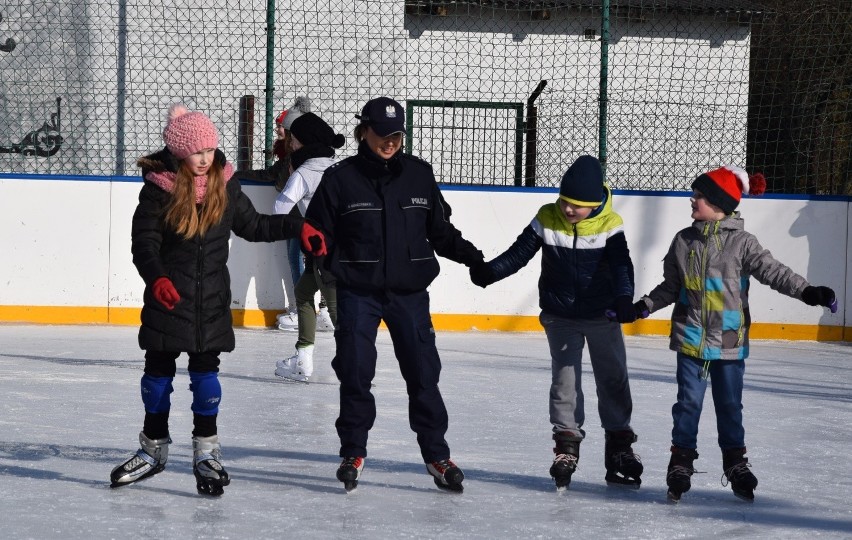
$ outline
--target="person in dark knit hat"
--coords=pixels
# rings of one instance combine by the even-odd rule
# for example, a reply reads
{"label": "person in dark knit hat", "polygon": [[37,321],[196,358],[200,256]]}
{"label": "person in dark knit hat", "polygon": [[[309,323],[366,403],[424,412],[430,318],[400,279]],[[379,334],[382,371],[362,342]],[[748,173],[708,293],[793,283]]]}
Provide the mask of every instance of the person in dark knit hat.
{"label": "person in dark knit hat", "polygon": [[722,167],[699,175],[692,184],[691,205],[693,224],[677,233],[664,260],[663,281],[634,305],[638,317],[644,317],[673,303],[670,348],[677,353],[676,379],[678,384],[677,400],[672,409],[673,422],[671,456],[666,476],[670,499],[677,500],[690,489],[694,460],[698,458],[697,441],[699,422],[708,379],[712,378],[712,392],[724,477],[737,497],[752,501],[758,481],[751,471],[746,452],[742,399],[745,359],[749,354],[750,309],[749,304],[749,282],[751,277],[779,292],[814,306],[825,306],[835,313],[837,305],[834,291],[830,287],[810,285],[807,280],[774,258],[744,227],[744,221],[736,210],[743,194],[761,195],[765,188],[765,178],[760,174],[750,176],[739,167]]}
{"label": "person in dark knit hat", "polygon": [[596,157],[584,155],[577,158],[562,177],[557,201],[543,206],[511,247],[492,261],[471,267],[471,281],[483,287],[514,274],[528,263],[538,251],[542,250],[541,271],[538,283],[541,312],[540,321],[545,330],[551,353],[552,381],[550,388],[550,417],[555,457],[549,470],[558,490],[567,489],[578,464],[580,443],[586,438],[583,426],[585,417],[581,387],[581,365],[584,346],[588,343],[589,355],[597,386],[601,424],[605,431],[605,480],[610,484],[639,488],[643,465],[631,449],[636,437],[631,427],[632,399],[629,385],[624,339],[620,323],[633,322],[634,273],[621,217],[612,209],[612,193],[605,184],[602,166]]}
{"label": "person in dark knit hat", "polygon": [[[342,134],[336,133],[327,123],[314,113],[308,112],[299,116],[290,126],[291,148],[291,165],[295,169],[276,200],[274,208],[275,213],[288,214],[295,206],[304,215],[325,170],[334,163],[335,150],[343,146],[345,138]],[[275,376],[301,381],[309,381],[313,373],[313,355],[317,330],[333,330],[337,315],[336,289],[330,273],[320,271],[317,260],[308,255],[306,259],[305,270],[295,285],[298,337],[295,354],[276,363]],[[318,291],[322,293],[319,313],[315,310],[314,297]]]}

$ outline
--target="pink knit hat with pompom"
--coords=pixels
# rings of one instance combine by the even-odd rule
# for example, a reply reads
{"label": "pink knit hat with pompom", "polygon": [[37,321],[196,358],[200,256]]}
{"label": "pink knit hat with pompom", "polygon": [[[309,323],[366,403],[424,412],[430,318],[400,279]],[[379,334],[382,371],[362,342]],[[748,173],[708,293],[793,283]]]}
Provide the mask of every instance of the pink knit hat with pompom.
{"label": "pink knit hat with pompom", "polygon": [[200,112],[190,112],[185,105],[178,103],[172,105],[169,110],[166,127],[163,132],[163,138],[168,149],[177,159],[181,160],[203,149],[218,147],[218,132],[215,126],[207,116]]}

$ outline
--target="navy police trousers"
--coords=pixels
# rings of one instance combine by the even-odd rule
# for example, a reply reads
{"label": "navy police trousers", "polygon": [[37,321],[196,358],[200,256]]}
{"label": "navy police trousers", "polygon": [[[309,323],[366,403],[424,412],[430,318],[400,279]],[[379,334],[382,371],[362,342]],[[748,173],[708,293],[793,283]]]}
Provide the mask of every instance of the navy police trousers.
{"label": "navy police trousers", "polygon": [[450,458],[450,452],[444,437],[448,427],[448,415],[438,387],[441,365],[435,342],[435,334],[430,317],[428,292],[422,291],[409,294],[355,291],[343,287],[338,283],[337,301],[336,352],[332,366],[340,382],[340,414],[335,425],[341,441],[340,457],[366,457],[368,432],[372,428],[376,415],[375,399],[371,391],[371,382],[375,375],[377,356],[376,344],[377,332],[381,320],[385,321],[393,343],[394,350],[409,397],[409,423],[416,436],[425,463]]}

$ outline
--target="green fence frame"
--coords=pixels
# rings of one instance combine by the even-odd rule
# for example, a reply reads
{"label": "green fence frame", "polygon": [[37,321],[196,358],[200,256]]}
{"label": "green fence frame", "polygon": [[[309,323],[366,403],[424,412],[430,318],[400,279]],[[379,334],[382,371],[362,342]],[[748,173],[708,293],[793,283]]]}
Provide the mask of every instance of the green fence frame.
{"label": "green fence frame", "polygon": [[415,124],[415,107],[448,108],[463,108],[505,110],[516,110],[515,143],[514,184],[519,187],[524,185],[523,172],[523,135],[525,131],[524,110],[524,103],[518,102],[498,102],[439,100],[406,100],[406,152],[410,154],[413,150],[413,128]]}

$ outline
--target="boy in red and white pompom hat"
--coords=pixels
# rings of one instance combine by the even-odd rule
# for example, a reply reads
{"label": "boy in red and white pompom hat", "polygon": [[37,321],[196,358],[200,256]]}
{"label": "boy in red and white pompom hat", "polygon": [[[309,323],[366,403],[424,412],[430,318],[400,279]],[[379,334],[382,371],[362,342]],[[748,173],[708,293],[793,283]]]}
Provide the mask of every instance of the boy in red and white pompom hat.
{"label": "boy in red and white pompom hat", "polygon": [[184,104],[176,103],[169,108],[167,123],[163,133],[163,138],[168,149],[177,159],[182,160],[190,155],[205,149],[218,148],[218,131],[212,121],[204,114],[200,112],[191,112]]}
{"label": "boy in red and white pompom hat", "polygon": [[710,203],[718,207],[726,214],[731,214],[737,207],[743,194],[755,196],[761,195],[765,192],[766,184],[765,178],[760,172],[750,176],[744,169],[734,166],[725,166],[699,175],[693,182],[691,186],[693,190],[700,191]]}
{"label": "boy in red and white pompom hat", "polygon": [[692,184],[691,208],[693,223],[676,234],[664,259],[663,281],[633,305],[639,319],[673,304],[669,348],[676,352],[677,401],[672,408],[673,423],[670,459],[666,476],[669,500],[677,501],[690,489],[695,460],[700,456],[697,451],[699,422],[708,382],[712,379],[712,394],[716,419],[717,439],[722,455],[723,486],[729,484],[736,497],[752,502],[758,483],[748,458],[743,423],[743,401],[745,361],[750,352],[751,311],[749,302],[750,280],[754,279],[775,291],[813,306],[823,306],[835,314],[838,304],[834,290],[827,286],[816,286],[775,258],[769,250],[763,248],[756,237],[745,230],[744,220],[736,209],[743,194],[759,195],[765,192],[766,181],[762,174],[749,175],[741,168],[728,166],[700,174]]}

